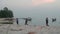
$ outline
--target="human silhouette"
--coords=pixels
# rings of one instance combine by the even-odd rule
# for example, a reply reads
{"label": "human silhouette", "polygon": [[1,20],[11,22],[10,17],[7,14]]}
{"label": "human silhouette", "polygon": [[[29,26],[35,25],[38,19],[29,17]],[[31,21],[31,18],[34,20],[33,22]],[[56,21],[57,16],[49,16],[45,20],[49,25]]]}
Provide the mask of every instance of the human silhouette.
{"label": "human silhouette", "polygon": [[50,26],[48,24],[48,16],[46,19],[46,26]]}
{"label": "human silhouette", "polygon": [[17,17],[16,19],[16,23],[19,24],[18,19]]}
{"label": "human silhouette", "polygon": [[26,18],[22,18],[25,20],[25,25],[28,25],[28,21],[31,21],[33,19],[30,17]]}
{"label": "human silhouette", "polygon": [[28,19],[26,17],[25,21],[25,25],[29,25],[26,23],[28,23]]}

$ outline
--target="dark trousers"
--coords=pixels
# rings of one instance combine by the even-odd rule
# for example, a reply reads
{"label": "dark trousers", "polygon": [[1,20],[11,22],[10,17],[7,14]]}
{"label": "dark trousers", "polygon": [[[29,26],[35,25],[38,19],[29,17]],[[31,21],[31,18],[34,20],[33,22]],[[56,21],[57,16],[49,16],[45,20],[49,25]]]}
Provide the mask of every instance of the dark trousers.
{"label": "dark trousers", "polygon": [[46,20],[46,26],[50,26],[48,24],[48,20]]}

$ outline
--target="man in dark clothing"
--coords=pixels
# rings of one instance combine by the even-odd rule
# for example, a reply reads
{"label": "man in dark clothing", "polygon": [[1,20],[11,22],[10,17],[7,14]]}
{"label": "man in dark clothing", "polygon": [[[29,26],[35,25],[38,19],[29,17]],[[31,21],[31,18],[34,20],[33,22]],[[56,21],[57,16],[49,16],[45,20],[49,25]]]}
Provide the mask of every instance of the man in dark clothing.
{"label": "man in dark clothing", "polygon": [[48,24],[48,16],[46,19],[46,26],[50,26]]}
{"label": "man in dark clothing", "polygon": [[25,25],[28,25],[28,21],[31,21],[33,19],[29,17],[24,19],[25,21]]}
{"label": "man in dark clothing", "polygon": [[18,19],[17,17],[16,19],[16,23],[19,24]]}
{"label": "man in dark clothing", "polygon": [[27,24],[28,20],[27,17],[25,20],[25,25],[29,25]]}

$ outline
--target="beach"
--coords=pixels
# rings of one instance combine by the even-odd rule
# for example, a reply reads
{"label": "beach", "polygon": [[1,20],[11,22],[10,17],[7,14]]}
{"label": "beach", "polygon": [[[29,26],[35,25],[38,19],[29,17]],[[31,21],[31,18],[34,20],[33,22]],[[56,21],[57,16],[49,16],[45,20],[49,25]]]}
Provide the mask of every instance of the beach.
{"label": "beach", "polygon": [[33,34],[31,33],[36,34],[60,34],[60,26],[48,26],[50,27],[46,26],[32,25],[23,25],[11,24],[0,24],[0,34]]}

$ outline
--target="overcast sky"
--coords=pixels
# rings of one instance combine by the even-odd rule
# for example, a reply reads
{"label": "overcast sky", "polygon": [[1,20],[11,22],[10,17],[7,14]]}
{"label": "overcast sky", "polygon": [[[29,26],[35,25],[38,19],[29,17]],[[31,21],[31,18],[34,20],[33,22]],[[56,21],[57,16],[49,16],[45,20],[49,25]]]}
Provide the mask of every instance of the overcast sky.
{"label": "overcast sky", "polygon": [[[60,14],[59,12],[60,12],[60,0],[0,0],[0,9],[4,8],[4,7],[7,7],[10,9],[14,12],[15,17],[20,17],[21,15],[24,16],[25,15],[25,16],[31,16],[32,13],[33,15],[35,14],[38,15],[39,14],[41,15],[42,14],[44,16],[47,15],[47,16],[53,14],[53,15],[57,15]],[[20,16],[18,16],[20,14]],[[48,15],[47,14],[48,14]]]}

